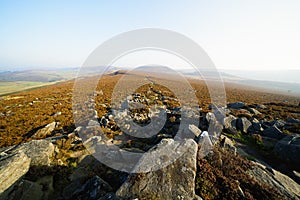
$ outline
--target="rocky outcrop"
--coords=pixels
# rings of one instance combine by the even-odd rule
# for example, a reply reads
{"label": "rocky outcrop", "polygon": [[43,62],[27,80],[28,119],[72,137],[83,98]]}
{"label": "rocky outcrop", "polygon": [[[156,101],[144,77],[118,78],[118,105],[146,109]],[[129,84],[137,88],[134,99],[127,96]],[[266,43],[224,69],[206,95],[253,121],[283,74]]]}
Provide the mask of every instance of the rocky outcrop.
{"label": "rocky outcrop", "polygon": [[[183,142],[175,141],[172,139],[163,139],[157,146],[150,150],[154,154],[156,155],[156,159],[148,159],[154,155],[147,154],[142,158],[140,162],[136,167],[147,171],[146,173],[135,174],[131,174],[128,179],[119,189],[116,194],[121,198],[130,199],[136,198],[143,199],[193,199],[195,196],[195,187],[196,163],[197,145],[193,139],[184,140]],[[177,160],[173,160],[170,156],[169,150],[182,154]],[[161,162],[167,162],[168,165],[155,171],[151,170]],[[156,160],[156,163],[152,162]]]}
{"label": "rocky outcrop", "polygon": [[300,158],[299,160],[300,150],[300,135],[298,134],[292,134],[294,135],[289,135],[285,137],[276,144],[274,148],[274,153],[278,156],[284,160],[286,160],[290,161],[294,163],[300,164]]}
{"label": "rocky outcrop", "polygon": [[[9,193],[11,199],[19,199],[21,198],[13,197],[18,195],[23,194],[25,195],[22,199],[28,199],[31,195],[36,194],[38,197],[40,193],[38,188],[43,186],[38,186],[34,183],[24,181],[19,178],[26,174],[30,167],[35,166],[41,167],[44,166],[48,167],[51,163],[54,152],[54,145],[48,140],[35,140],[19,145],[10,147],[2,150],[0,157],[0,193],[6,190],[13,191],[11,192],[6,192],[2,194],[0,199],[2,198],[6,199],[8,194]],[[14,183],[20,179],[21,180],[20,184],[16,184],[16,188],[13,188]],[[30,187],[31,193],[26,192]],[[44,194],[41,190],[40,188],[41,193]],[[27,194],[27,198],[25,198],[26,195]],[[35,191],[36,193],[32,193]]]}
{"label": "rocky outcrop", "polygon": [[254,178],[261,182],[265,183],[270,186],[277,190],[287,198],[285,199],[299,199],[300,197],[300,185],[287,176],[275,170],[260,163],[253,162],[255,164],[253,168],[247,172]]}
{"label": "rocky outcrop", "polygon": [[0,158],[0,194],[2,193],[9,188],[25,174],[26,174],[29,169],[31,160],[27,155],[22,152],[18,152],[13,154],[12,154],[1,157]]}

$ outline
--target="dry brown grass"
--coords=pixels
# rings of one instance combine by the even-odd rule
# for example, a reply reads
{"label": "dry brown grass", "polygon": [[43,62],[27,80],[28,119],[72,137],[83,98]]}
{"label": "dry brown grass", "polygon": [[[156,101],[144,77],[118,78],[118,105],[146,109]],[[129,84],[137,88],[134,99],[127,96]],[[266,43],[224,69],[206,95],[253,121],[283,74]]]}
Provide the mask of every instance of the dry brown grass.
{"label": "dry brown grass", "polygon": [[[283,199],[283,196],[274,189],[266,184],[260,183],[245,172],[253,167],[250,161],[244,159],[239,156],[236,156],[224,149],[217,148],[214,149],[214,153],[209,155],[205,158],[198,158],[196,180],[196,194],[200,196],[205,199],[264,199]],[[239,185],[243,191],[245,196],[243,197],[238,193],[238,189]]]}
{"label": "dry brown grass", "polygon": [[[0,132],[0,148],[21,143],[30,140],[30,137],[35,131],[51,122],[55,121],[60,123],[56,130],[60,130],[65,133],[69,133],[75,128],[74,123],[72,109],[72,103],[73,81],[65,82],[37,89],[31,91],[23,92],[6,97],[0,101]],[[267,105],[268,109],[264,110],[260,110],[265,118],[269,119],[280,118],[285,119],[289,117],[299,118],[300,116],[292,113],[300,113],[298,105],[298,98],[289,96],[279,95],[269,93],[260,91],[247,90],[244,88],[238,88],[234,85],[226,84],[227,102],[243,101],[249,104],[264,103],[273,103]],[[103,76],[97,87],[98,91],[102,90],[103,95],[97,95],[96,100],[96,109],[100,117],[108,112],[110,108],[101,106],[101,104],[110,104],[111,100],[111,93],[115,85],[123,74],[112,76]],[[191,85],[195,90],[199,101],[199,105],[203,108],[204,112],[208,111],[208,107],[211,103],[208,91],[204,82],[200,81],[190,80]],[[154,89],[164,91],[168,95],[173,96],[165,87],[158,85]],[[86,80],[87,85],[91,81],[96,78],[90,78]],[[143,86],[138,90],[142,91],[149,86]],[[62,112],[62,114],[57,116],[52,115],[57,112]],[[168,107],[175,106],[172,102]],[[287,100],[289,103],[282,103]]]}

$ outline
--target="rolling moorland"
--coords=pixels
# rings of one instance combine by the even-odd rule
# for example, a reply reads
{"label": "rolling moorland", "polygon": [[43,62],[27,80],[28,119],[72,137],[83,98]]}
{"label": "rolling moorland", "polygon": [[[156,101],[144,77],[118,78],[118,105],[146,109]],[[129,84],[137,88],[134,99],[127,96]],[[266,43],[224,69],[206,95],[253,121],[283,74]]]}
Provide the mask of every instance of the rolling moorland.
{"label": "rolling moorland", "polygon": [[[218,122],[211,112],[212,105],[208,90],[204,81],[188,79],[198,99],[199,109],[199,126],[194,129],[185,130],[195,134],[195,140],[187,140],[189,153],[167,167],[154,172],[132,174],[118,171],[100,163],[90,155],[90,149],[95,150],[87,138],[96,138],[99,144],[108,146],[112,143],[127,151],[140,152],[155,151],[155,149],[166,148],[175,144],[174,134],[178,131],[181,118],[181,106],[176,97],[168,88],[155,83],[155,77],[151,83],[139,87],[128,101],[133,102],[143,102],[147,109],[133,108],[127,112],[135,122],[143,126],[151,121],[148,107],[155,104],[170,111],[167,115],[167,120],[163,128],[156,136],[146,139],[138,139],[125,134],[119,129],[111,112],[111,94],[115,85],[126,72],[109,74],[103,76],[96,89],[93,102],[87,102],[95,105],[95,111],[91,112],[95,119],[86,122],[86,127],[75,127],[72,103],[74,81],[70,80],[27,91],[1,97],[0,104],[0,163],[0,172],[10,177],[1,188],[1,199],[18,199],[22,193],[22,199],[104,199],[207,199],[300,199],[299,187],[300,113],[299,97],[277,94],[261,89],[243,86],[236,83],[225,83],[227,103],[226,116],[222,122]],[[208,155],[200,156],[204,140],[199,133],[206,131],[211,123],[221,125],[222,135]],[[102,126],[102,133],[108,138],[104,140],[96,129],[97,124]],[[95,80],[95,76],[81,80],[83,84]],[[122,155],[112,153],[114,157],[122,162]],[[132,74],[132,80],[139,74]],[[86,136],[83,141],[79,136]],[[160,147],[165,142],[166,146]]]}

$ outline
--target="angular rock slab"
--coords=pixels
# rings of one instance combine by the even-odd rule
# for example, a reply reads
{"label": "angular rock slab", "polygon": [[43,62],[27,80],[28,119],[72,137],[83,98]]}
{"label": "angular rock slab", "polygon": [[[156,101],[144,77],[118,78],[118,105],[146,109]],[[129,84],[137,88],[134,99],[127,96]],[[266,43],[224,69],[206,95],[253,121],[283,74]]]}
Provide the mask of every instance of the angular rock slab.
{"label": "angular rock slab", "polygon": [[23,151],[30,159],[31,157],[31,166],[49,166],[51,163],[51,159],[54,153],[54,145],[50,142],[52,141],[44,140],[33,140],[29,142],[22,144],[19,146],[18,146],[16,150],[21,151]]}
{"label": "angular rock slab", "polygon": [[11,186],[25,174],[26,174],[29,169],[31,159],[22,152],[14,154],[13,154],[0,158],[0,194],[1,194]]}
{"label": "angular rock slab", "polygon": [[[145,154],[141,159],[139,163],[136,167],[149,172],[136,174],[131,174],[127,180],[119,189],[116,194],[121,198],[130,199],[138,198],[141,199],[193,199],[195,196],[195,187],[196,165],[196,158],[198,146],[194,140],[190,139],[184,140],[179,142],[172,139],[163,139],[159,144],[151,149],[149,154]],[[169,150],[181,153],[183,154],[176,160],[174,162],[170,156]],[[166,162],[168,165],[155,171],[151,171],[156,168],[162,162]],[[153,159],[152,151],[155,155],[157,151],[157,159]],[[168,161],[173,161],[169,163]],[[140,171],[139,169],[135,171]]]}
{"label": "angular rock slab", "polygon": [[252,124],[246,117],[241,117],[243,118],[238,118],[237,121],[237,129],[243,132],[243,133],[247,133],[248,131],[248,130]]}
{"label": "angular rock slab", "polygon": [[48,124],[43,128],[39,130],[33,135],[30,137],[36,139],[40,138],[44,138],[51,134],[52,132],[55,128],[57,124],[56,122],[51,122],[53,123]]}
{"label": "angular rock slab", "polygon": [[300,164],[300,135],[298,134],[293,134],[285,137],[276,144],[273,151],[275,152],[275,154],[284,160],[288,160],[294,163],[299,164]]}
{"label": "angular rock slab", "polygon": [[234,115],[229,115],[229,116],[224,118],[223,121],[224,127],[228,132],[232,134],[236,134],[237,133],[237,129],[236,124],[237,126],[237,121],[236,117],[232,116]]}
{"label": "angular rock slab", "polygon": [[276,125],[274,125],[268,128],[263,131],[263,136],[270,137],[268,138],[273,138],[279,140],[285,137],[286,136],[281,130],[280,131]]}
{"label": "angular rock slab", "polygon": [[260,163],[254,162],[253,161],[254,165],[253,169],[250,170],[246,173],[248,173],[254,178],[260,182],[263,182],[272,187],[278,191],[285,196],[286,199],[299,199],[300,195],[300,185],[293,180],[287,176],[271,168],[267,169],[268,167]]}

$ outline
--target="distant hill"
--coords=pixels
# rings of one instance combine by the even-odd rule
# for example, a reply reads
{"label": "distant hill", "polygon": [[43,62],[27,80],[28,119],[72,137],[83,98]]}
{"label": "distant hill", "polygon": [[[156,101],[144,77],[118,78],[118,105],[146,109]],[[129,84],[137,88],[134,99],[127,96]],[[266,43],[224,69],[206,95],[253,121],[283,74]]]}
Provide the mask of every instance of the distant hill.
{"label": "distant hill", "polygon": [[265,81],[283,82],[292,83],[299,83],[300,85],[300,70],[256,70],[258,71],[252,70],[219,70],[222,72],[236,76],[240,77],[244,79],[258,80]]}
{"label": "distant hill", "polygon": [[71,79],[75,77],[77,70],[73,68],[73,69],[53,70],[35,70],[15,71],[10,71],[0,72],[0,81],[9,81],[11,82],[16,81],[20,81],[41,82],[53,82]]}
{"label": "distant hill", "polygon": [[[220,76],[224,82],[231,82],[243,85],[263,88],[273,92],[279,93],[283,93],[300,96],[300,70],[273,71],[253,71],[231,70],[219,70],[219,72],[207,71],[201,71],[201,74],[207,79],[213,79]],[[195,70],[191,69],[192,70],[182,70],[183,74],[189,77],[199,77],[199,74]]]}

